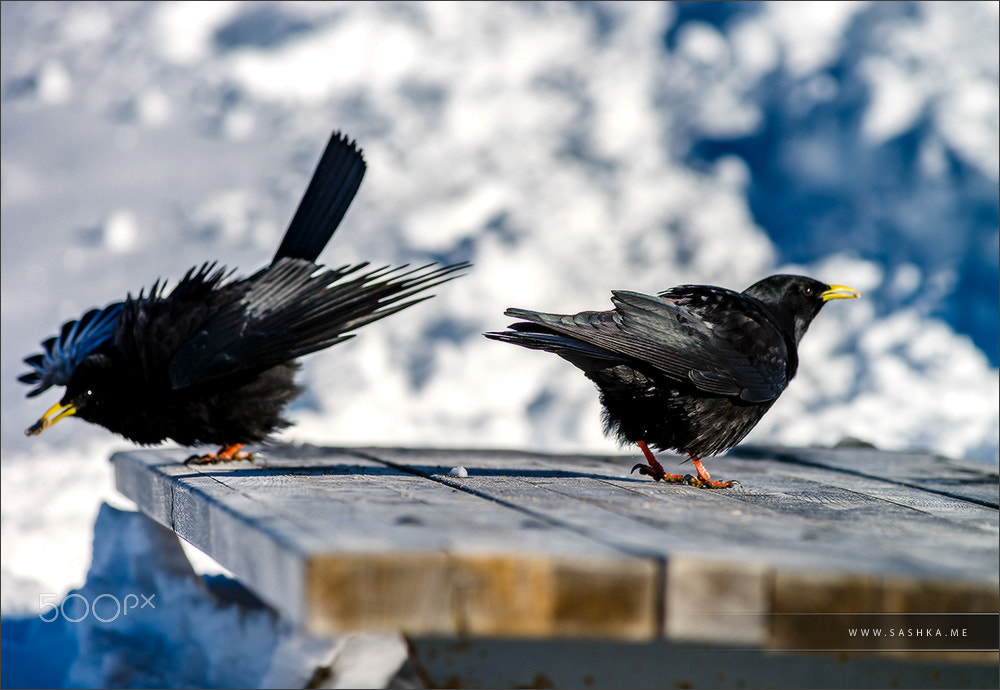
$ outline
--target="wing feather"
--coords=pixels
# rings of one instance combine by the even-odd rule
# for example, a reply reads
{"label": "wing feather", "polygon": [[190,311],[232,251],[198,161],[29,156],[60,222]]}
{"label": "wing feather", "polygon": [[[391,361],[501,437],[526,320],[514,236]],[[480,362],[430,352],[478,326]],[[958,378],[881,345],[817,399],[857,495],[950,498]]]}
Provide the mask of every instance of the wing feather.
{"label": "wing feather", "polygon": [[[748,402],[762,402],[775,399],[787,385],[787,346],[780,334],[766,318],[752,309],[732,323],[713,316],[733,311],[707,309],[684,300],[616,290],[613,294],[614,311],[584,312],[574,315],[547,314],[517,309],[509,309],[506,314],[541,326],[553,332],[599,348],[608,353],[644,363],[675,380],[687,382],[708,393],[738,397]],[[717,299],[723,305],[732,298],[729,294]],[[742,300],[737,292],[730,294]]]}

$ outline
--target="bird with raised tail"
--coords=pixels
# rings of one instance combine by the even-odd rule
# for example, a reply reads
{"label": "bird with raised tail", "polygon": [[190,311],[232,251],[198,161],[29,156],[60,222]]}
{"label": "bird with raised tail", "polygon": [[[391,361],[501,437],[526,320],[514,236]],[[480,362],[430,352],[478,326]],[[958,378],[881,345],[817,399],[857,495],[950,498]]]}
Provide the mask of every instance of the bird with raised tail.
{"label": "bird with raised tail", "polygon": [[156,281],[151,288],[65,323],[59,334],[43,341],[44,351],[24,360],[32,369],[18,380],[35,386],[27,396],[37,396],[53,386],[65,386],[64,395],[26,433],[33,436],[71,415],[106,428],[137,444],[152,445],[171,440],[183,446],[218,445],[219,452],[198,458],[209,462],[248,457],[239,451],[244,444],[260,442],[290,424],[282,413],[301,390],[294,381],[298,358],[352,338],[357,329],[431,297],[426,291],[460,275],[468,265],[371,268],[367,262],[330,269],[314,263],[345,215],[367,168],[361,151],[342,134],[333,133],[271,263],[247,277],[235,277],[231,271],[210,262],[190,269],[169,293],[165,282]]}

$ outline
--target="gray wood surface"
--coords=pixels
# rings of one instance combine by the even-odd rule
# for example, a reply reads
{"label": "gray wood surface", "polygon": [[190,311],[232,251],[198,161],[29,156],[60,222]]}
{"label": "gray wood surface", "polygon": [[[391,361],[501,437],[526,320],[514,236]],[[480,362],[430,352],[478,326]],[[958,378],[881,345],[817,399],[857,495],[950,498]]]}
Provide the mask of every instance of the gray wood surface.
{"label": "gray wood surface", "polygon": [[[742,448],[707,463],[715,478],[738,479],[742,486],[718,492],[658,483],[628,472],[639,456],[559,456],[510,451],[272,446],[253,461],[204,466],[184,466],[185,451],[134,451],[113,456],[118,488],[145,512],[214,558],[285,615],[316,633],[368,630],[427,635],[689,641],[778,650],[836,650],[857,642],[844,639],[851,625],[908,625],[916,614],[993,613],[998,610],[998,480],[995,467],[919,454],[887,453],[865,448]],[[885,652],[996,660],[996,652],[973,654],[946,646],[929,651],[926,639],[877,642]],[[681,458],[660,456],[668,471],[688,472]],[[455,467],[465,467],[468,477],[452,476]]]}

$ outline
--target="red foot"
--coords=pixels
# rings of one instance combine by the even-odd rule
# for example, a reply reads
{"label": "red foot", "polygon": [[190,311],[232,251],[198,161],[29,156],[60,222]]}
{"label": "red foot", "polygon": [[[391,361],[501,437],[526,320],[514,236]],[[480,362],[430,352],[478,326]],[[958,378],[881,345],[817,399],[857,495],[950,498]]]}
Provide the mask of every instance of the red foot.
{"label": "red foot", "polygon": [[724,481],[718,481],[712,480],[710,475],[701,462],[696,456],[692,455],[691,460],[698,474],[697,483],[693,485],[703,488],[728,488],[734,484],[740,484],[734,480]]}
{"label": "red foot", "polygon": [[648,476],[657,481],[664,481],[670,483],[681,483],[700,488],[708,488],[712,489],[727,488],[739,482],[729,481],[714,481],[699,459],[691,453],[691,459],[697,472],[697,477],[690,475],[667,474],[661,464],[657,461],[645,442],[640,440],[636,442],[638,446],[645,456],[648,464],[636,464],[632,469],[633,473],[638,470],[640,474]]}
{"label": "red foot", "polygon": [[664,481],[674,483],[685,483],[685,476],[666,473],[663,467],[656,459],[644,441],[640,440],[636,443],[645,456],[647,461],[646,466],[640,463],[635,465],[632,469],[633,473],[638,470],[640,474],[648,476],[657,481]]}
{"label": "red foot", "polygon": [[241,460],[251,460],[255,454],[244,452],[239,452],[244,444],[240,443],[226,444],[218,451],[214,454],[209,454],[200,456],[196,455],[189,457],[184,464],[192,464],[196,465],[238,461]]}

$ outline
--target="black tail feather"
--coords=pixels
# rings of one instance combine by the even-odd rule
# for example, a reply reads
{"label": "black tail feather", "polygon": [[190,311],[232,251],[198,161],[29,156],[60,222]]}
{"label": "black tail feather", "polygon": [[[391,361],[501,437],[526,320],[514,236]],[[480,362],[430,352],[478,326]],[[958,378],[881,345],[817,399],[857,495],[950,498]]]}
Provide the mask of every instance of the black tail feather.
{"label": "black tail feather", "polygon": [[468,269],[471,264],[464,262],[441,267],[431,264],[408,270],[406,265],[396,268],[385,267],[357,279],[348,299],[354,306],[353,313],[345,304],[342,308],[343,316],[340,327],[341,331],[351,331],[369,323],[379,320],[432,297],[431,294],[417,295],[461,276],[461,271]]}
{"label": "black tail feather", "polygon": [[[521,321],[511,324],[508,331],[483,333],[489,339],[514,344],[525,348],[550,352],[558,355],[586,372],[602,369],[610,365],[620,364],[624,361],[620,356],[600,347],[552,330],[542,323]],[[558,315],[543,314],[526,310],[508,309],[506,315],[521,318],[541,319],[545,317],[559,318]]]}
{"label": "black tail feather", "polygon": [[297,258],[315,262],[339,225],[360,186],[366,167],[362,153],[353,142],[339,132],[334,132],[331,137],[281,243],[275,254],[272,264],[282,258]]}
{"label": "black tail feather", "polygon": [[170,364],[170,382],[175,390],[251,370],[262,370],[325,348],[352,337],[355,330],[429,298],[425,291],[458,277],[468,263],[439,267],[433,264],[416,269],[385,267],[368,270],[366,263],[328,271],[303,260],[283,259],[246,280],[242,295],[224,307],[176,352]]}

